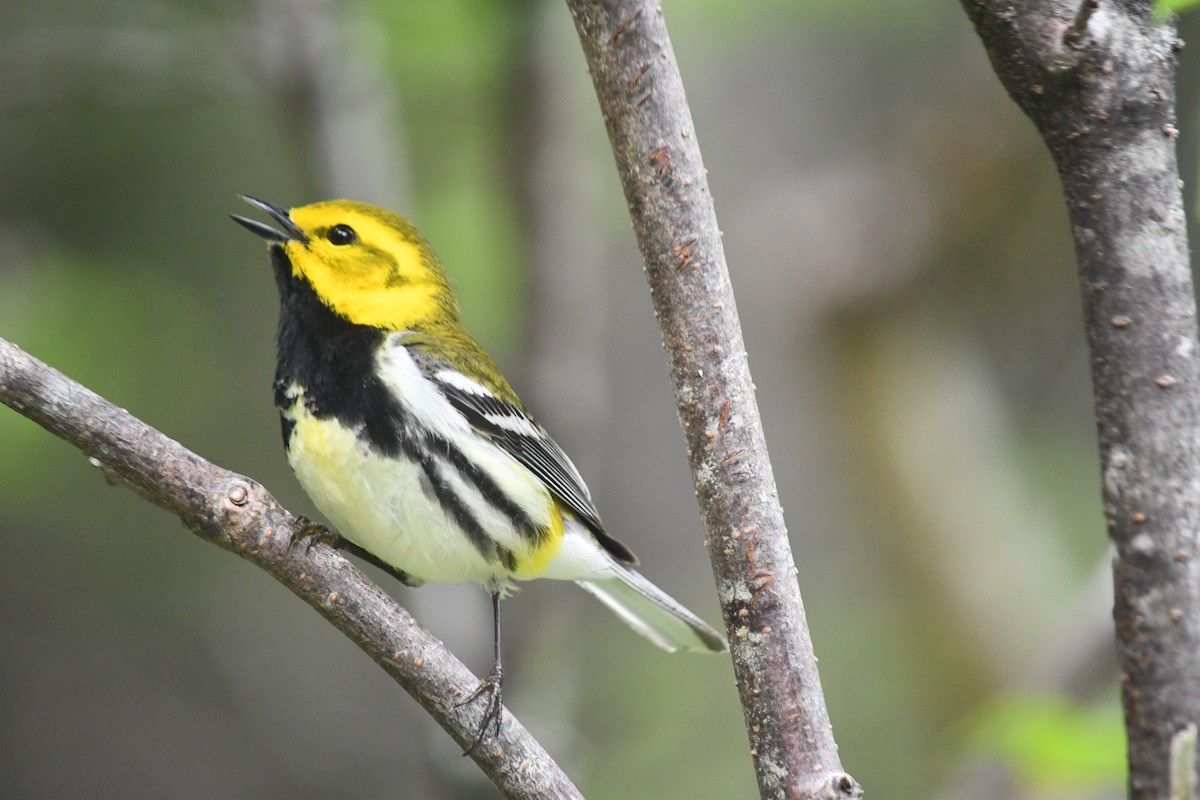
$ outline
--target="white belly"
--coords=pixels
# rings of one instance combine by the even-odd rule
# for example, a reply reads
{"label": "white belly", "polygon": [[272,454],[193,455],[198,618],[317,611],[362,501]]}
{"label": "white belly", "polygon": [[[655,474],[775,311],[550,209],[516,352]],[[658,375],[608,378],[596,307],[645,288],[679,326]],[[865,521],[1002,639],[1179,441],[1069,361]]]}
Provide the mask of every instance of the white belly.
{"label": "white belly", "polygon": [[[298,402],[288,414],[296,423],[289,445],[289,462],[303,488],[339,533],[390,565],[426,582],[491,582],[497,579],[537,577],[553,555],[543,547],[538,549],[500,513],[481,500],[471,507],[488,536],[515,556],[519,567],[512,571],[496,560],[486,558],[442,507],[428,485],[421,466],[406,458],[385,458],[335,420],[314,418]],[[510,458],[488,443],[479,443],[473,456],[504,474],[506,487],[524,489],[533,498],[543,498],[547,525],[561,530],[561,520],[553,527],[549,518],[554,508],[544,487],[520,468],[516,471],[498,460]],[[470,492],[469,488],[459,484],[459,491]]]}

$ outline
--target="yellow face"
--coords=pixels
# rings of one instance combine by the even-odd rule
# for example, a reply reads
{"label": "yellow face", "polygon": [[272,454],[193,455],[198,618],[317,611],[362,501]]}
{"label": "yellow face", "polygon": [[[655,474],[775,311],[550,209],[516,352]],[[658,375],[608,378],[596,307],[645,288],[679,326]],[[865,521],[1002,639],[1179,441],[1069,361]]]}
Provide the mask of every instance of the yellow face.
{"label": "yellow face", "polygon": [[306,280],[327,305],[353,323],[403,331],[445,312],[457,313],[456,303],[444,270],[431,248],[413,225],[394,213],[366,204],[337,199],[296,208],[289,212],[290,221],[308,237],[306,241],[295,239],[281,243],[292,265],[293,274]]}

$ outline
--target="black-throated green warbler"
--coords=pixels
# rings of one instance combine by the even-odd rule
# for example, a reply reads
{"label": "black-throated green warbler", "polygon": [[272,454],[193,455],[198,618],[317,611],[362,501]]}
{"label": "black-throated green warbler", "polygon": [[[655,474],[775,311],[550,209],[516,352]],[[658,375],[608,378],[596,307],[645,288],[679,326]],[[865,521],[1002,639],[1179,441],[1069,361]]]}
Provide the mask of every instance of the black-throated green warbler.
{"label": "black-throated green warbler", "polygon": [[457,300],[441,263],[416,227],[398,215],[366,204],[336,199],[288,210],[254,198],[242,198],[271,216],[280,228],[235,215],[232,219],[268,241],[281,304],[275,393],[289,462],[304,489],[341,535],[333,541],[414,586],[424,582],[479,582],[493,597],[495,660],[490,674],[465,702],[489,695],[482,723],[468,752],[479,744],[491,721],[499,728],[501,705],[499,600],[513,581],[541,578],[573,580],[602,601],[636,631],[667,650],[724,651],[725,638],[630,567],[638,562],[630,549],[606,533],[583,480],[566,455],[527,411],[488,355],[460,324]]}

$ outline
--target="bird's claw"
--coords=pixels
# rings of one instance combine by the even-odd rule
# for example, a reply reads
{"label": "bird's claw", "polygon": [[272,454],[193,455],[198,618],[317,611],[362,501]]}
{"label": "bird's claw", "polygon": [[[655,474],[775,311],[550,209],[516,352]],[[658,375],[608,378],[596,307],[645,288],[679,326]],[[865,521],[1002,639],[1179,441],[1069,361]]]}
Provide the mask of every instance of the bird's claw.
{"label": "bird's claw", "polygon": [[301,545],[306,556],[313,546],[319,543],[327,544],[334,549],[338,549],[343,545],[344,541],[340,535],[323,525],[312,521],[303,515],[296,518],[296,527],[289,543],[289,550]]}
{"label": "bird's claw", "polygon": [[456,707],[460,707],[470,704],[485,694],[488,696],[483,715],[478,728],[471,743],[463,753],[464,757],[471,755],[481,743],[487,732],[489,725],[494,725],[494,737],[500,737],[503,710],[502,699],[502,676],[499,666],[493,668],[489,675],[481,680],[478,687],[462,701],[456,703]]}

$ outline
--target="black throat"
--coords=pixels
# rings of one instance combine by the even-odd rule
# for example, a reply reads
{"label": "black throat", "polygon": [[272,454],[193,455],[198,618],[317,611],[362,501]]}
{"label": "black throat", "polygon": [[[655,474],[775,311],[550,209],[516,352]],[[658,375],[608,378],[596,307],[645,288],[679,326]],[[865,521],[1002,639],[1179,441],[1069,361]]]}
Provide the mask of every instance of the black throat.
{"label": "black throat", "polygon": [[[403,427],[403,411],[376,375],[374,358],[387,332],[379,328],[353,324],[325,305],[307,281],[294,275],[291,264],[281,246],[271,247],[271,257],[280,300],[280,313],[277,331],[277,366],[274,386],[275,404],[282,414],[295,403],[288,390],[294,385],[301,387],[307,412],[320,419],[336,418],[385,455],[394,455],[399,451]],[[282,420],[285,447],[289,445],[294,423],[285,416]]]}

